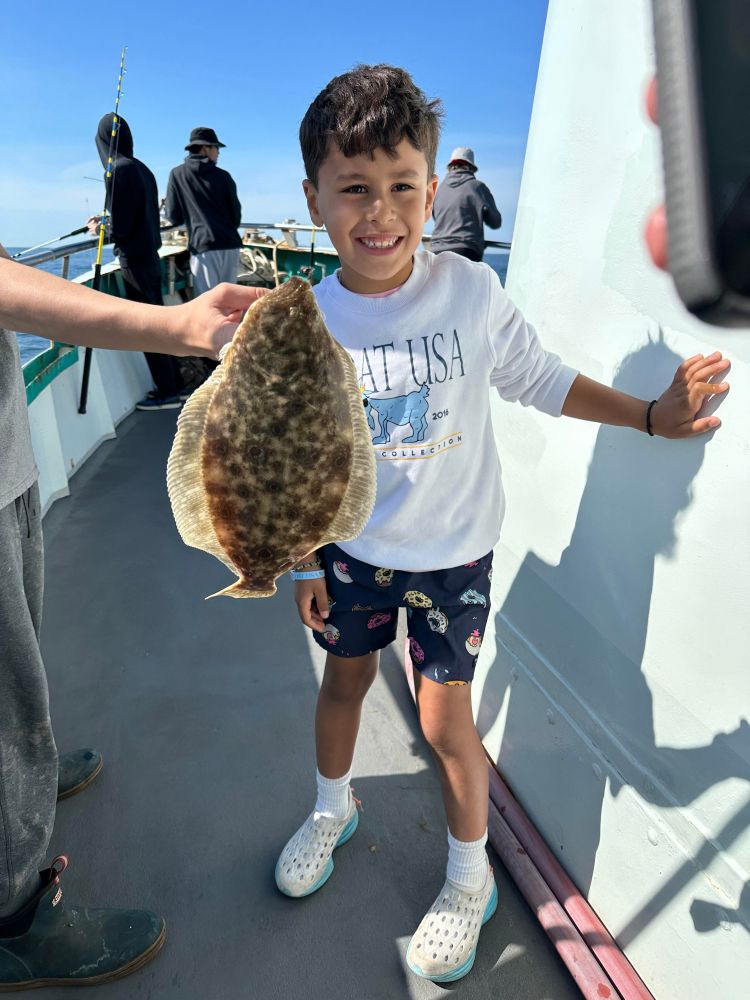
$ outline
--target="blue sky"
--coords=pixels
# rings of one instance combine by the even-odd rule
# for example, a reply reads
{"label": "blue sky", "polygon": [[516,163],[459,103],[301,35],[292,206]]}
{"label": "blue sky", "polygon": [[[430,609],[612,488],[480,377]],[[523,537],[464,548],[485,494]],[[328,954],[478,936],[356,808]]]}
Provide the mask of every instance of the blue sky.
{"label": "blue sky", "polygon": [[509,240],[511,236],[548,0],[454,0],[415,5],[384,0],[375,4],[287,0],[272,3],[151,0],[128,0],[113,4],[7,0],[0,15],[0,241],[8,245],[30,245],[69,231],[101,208],[103,189],[93,138],[100,115],[113,110],[121,46],[129,46],[120,112],[133,128],[136,155],[153,169],[163,195],[170,169],[180,161],[192,126],[211,125],[227,145],[219,161],[236,179],[245,221],[308,220],[300,184],[303,173],[296,137],[299,122],[311,100],[330,78],[360,62],[388,62],[406,67],[429,97],[441,96],[447,113],[438,162],[439,176],[453,146],[470,145],[475,149],[481,177],[491,188],[505,217],[502,229],[492,237]]}

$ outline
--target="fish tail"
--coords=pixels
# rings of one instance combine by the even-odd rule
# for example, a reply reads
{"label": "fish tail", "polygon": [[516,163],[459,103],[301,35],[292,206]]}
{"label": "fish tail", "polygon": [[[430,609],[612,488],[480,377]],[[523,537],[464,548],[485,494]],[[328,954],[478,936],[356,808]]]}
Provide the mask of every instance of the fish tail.
{"label": "fish tail", "polygon": [[274,581],[265,584],[257,585],[251,585],[243,579],[238,579],[225,588],[213,594],[209,595],[204,599],[208,600],[220,596],[226,596],[236,598],[260,598],[273,596],[277,591]]}

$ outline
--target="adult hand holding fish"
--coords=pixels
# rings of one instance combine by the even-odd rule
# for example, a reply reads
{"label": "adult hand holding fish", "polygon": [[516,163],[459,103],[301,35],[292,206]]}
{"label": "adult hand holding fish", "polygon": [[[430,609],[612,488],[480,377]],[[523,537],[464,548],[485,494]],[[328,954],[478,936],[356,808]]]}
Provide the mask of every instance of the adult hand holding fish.
{"label": "adult hand holding fish", "polygon": [[[172,336],[178,337],[186,344],[192,344],[190,350],[170,352],[172,353],[205,356],[217,359],[221,348],[231,341],[247,310],[257,301],[269,293],[269,289],[252,287],[222,282],[209,291],[182,305],[171,307],[166,311],[172,330]],[[165,316],[163,309],[159,315]]]}

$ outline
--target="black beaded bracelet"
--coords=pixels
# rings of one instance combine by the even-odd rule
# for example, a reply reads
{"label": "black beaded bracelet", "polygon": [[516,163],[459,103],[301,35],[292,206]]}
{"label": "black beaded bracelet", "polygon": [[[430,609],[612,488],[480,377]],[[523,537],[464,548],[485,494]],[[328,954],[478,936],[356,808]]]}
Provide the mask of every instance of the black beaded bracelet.
{"label": "black beaded bracelet", "polygon": [[657,401],[658,400],[652,400],[649,405],[647,409],[646,416],[646,429],[649,436],[654,436],[651,420],[651,413],[653,408]]}

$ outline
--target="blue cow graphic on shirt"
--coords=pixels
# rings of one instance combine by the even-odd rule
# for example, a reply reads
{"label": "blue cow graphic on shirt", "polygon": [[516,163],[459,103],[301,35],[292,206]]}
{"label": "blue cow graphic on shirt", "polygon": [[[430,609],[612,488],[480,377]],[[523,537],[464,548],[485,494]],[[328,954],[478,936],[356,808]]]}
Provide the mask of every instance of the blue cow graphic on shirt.
{"label": "blue cow graphic on shirt", "polygon": [[404,396],[380,398],[364,397],[368,425],[373,432],[376,428],[373,413],[378,415],[380,433],[372,439],[374,445],[390,443],[389,424],[400,425],[411,424],[413,434],[403,439],[403,443],[418,443],[424,440],[428,424],[426,414],[429,407],[427,400],[429,393],[429,386],[424,383],[418,391],[413,391]]}

